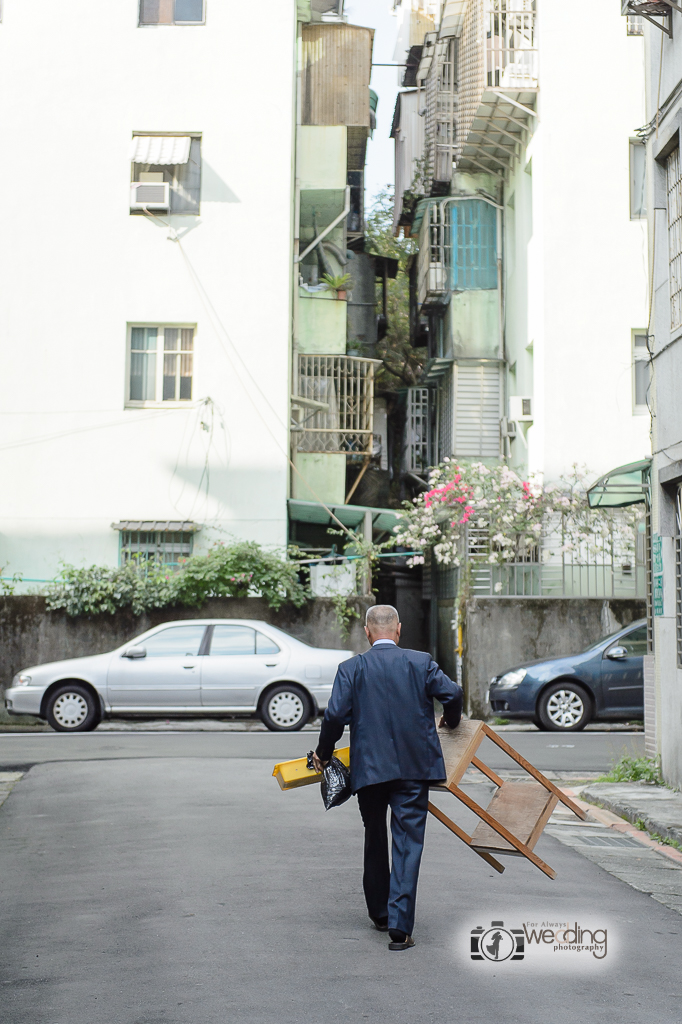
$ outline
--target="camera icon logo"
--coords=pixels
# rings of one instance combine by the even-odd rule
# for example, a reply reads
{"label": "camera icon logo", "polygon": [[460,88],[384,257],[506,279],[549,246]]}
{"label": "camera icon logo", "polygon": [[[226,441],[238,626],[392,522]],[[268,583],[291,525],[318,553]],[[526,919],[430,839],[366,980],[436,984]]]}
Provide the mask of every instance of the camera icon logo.
{"label": "camera icon logo", "polygon": [[505,928],[503,921],[491,921],[490,928],[486,929],[480,925],[471,930],[471,960],[488,960],[494,962],[500,962],[506,960],[524,960],[525,949],[524,934],[523,929]]}

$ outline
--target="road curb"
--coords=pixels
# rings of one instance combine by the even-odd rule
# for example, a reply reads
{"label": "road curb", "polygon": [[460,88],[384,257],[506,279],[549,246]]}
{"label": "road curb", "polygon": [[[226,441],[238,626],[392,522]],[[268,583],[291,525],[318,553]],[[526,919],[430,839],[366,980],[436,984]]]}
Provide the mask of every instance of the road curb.
{"label": "road curb", "polygon": [[[637,810],[634,806],[601,795],[597,796],[592,792],[595,787],[587,786],[574,790],[562,787],[562,792],[571,797],[594,820],[635,839],[644,846],[654,849],[658,853],[682,867],[682,851],[663,843],[658,842],[645,833],[654,833],[664,838],[682,841],[682,831],[674,827],[666,826],[662,822],[648,816],[644,817],[641,808]],[[637,828],[635,822],[639,820],[644,821],[646,832]],[[677,796],[682,806],[682,795],[664,791],[672,796]],[[664,787],[650,787],[660,790]]]}

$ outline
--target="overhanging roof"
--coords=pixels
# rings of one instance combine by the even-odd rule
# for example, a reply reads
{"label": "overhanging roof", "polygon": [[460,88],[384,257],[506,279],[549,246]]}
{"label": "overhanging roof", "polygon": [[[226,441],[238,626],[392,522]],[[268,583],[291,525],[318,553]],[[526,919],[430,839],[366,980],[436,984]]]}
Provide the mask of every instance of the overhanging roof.
{"label": "overhanging roof", "polygon": [[[343,525],[351,529],[355,529],[363,525],[365,513],[369,512],[372,516],[373,528],[379,531],[392,531],[398,522],[399,514],[393,510],[365,506],[345,505],[328,505],[329,508]],[[288,499],[289,518],[293,521],[311,523],[333,527],[338,525],[321,503],[294,499]]]}
{"label": "overhanging roof", "polygon": [[419,379],[419,385],[424,386],[431,384],[436,384],[451,368],[454,362],[453,358],[441,358],[437,357],[429,360],[424,369]]}
{"label": "overhanging roof", "polygon": [[538,90],[533,87],[513,88],[501,87],[497,89],[488,88],[483,92],[475,115],[457,160],[457,168],[498,172],[509,167],[528,137],[535,114],[534,110]]}
{"label": "overhanging roof", "polygon": [[198,532],[201,528],[200,524],[190,521],[122,521],[111,524],[113,529],[118,531],[151,532],[192,533]]}
{"label": "overhanging roof", "polygon": [[649,476],[651,465],[651,459],[647,459],[618,467],[601,477],[587,491],[588,504],[590,508],[611,508],[624,507],[645,502],[649,486]]}

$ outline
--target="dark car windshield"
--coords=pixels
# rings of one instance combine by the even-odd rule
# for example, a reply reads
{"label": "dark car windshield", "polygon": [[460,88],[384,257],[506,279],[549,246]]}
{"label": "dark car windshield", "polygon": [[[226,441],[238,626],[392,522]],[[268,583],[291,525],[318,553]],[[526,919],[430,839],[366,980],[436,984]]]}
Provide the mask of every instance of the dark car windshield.
{"label": "dark car windshield", "polygon": [[[584,649],[583,654],[597,649],[603,645],[607,644],[622,633],[622,628],[609,635],[600,638],[591,645]],[[646,641],[646,625],[639,624],[632,632],[644,631],[644,638]],[[625,641],[627,637],[631,636],[633,634],[629,633],[621,637]],[[635,639],[640,639],[638,635]]]}

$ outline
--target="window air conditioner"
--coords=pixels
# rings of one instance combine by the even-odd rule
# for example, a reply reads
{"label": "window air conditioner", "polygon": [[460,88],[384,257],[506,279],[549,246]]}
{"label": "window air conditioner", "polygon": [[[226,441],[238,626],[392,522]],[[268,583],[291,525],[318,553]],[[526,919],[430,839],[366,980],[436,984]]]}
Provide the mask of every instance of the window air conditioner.
{"label": "window air conditioner", "polygon": [[518,422],[524,422],[528,423],[533,422],[534,417],[533,412],[533,401],[531,397],[513,396],[509,398],[509,410],[510,418]]}
{"label": "window air conditioner", "polygon": [[170,186],[168,182],[131,182],[130,206],[131,210],[169,210],[170,200]]}

